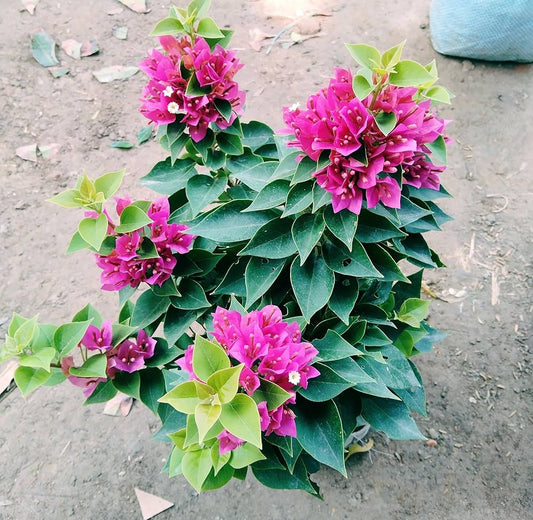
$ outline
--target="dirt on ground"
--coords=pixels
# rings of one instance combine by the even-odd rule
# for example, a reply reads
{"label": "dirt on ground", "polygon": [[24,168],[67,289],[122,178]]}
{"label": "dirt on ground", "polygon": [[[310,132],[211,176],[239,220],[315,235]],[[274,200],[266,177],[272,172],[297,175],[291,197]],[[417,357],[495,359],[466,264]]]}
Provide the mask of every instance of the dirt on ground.
{"label": "dirt on ground", "polygon": [[[531,163],[532,68],[527,65],[488,63],[438,56],[431,47],[429,29],[429,0],[345,1],[214,0],[211,14],[221,26],[235,28],[233,44],[245,66],[237,77],[247,92],[247,120],[258,118],[279,129],[282,125],[282,106],[301,102],[328,82],[335,66],[354,66],[343,44],[365,42],[383,50],[407,38],[404,56],[426,63],[436,57],[442,83],[455,93],[453,105],[440,108],[440,116],[453,120],[448,129],[455,142],[449,149],[449,167],[441,179],[454,198],[444,200],[441,206],[456,219],[428,238],[448,267],[425,275],[432,302],[430,322],[448,335],[445,340],[416,360],[427,386],[428,417],[415,417],[421,430],[431,441],[393,442],[374,432],[375,449],[349,459],[347,480],[326,467],[316,475],[324,498],[323,502],[301,492],[267,490],[251,476],[244,482],[236,481],[218,491],[199,495],[180,477],[172,479],[160,473],[169,448],[149,438],[158,428],[157,418],[136,402],[127,418],[102,415],[103,404],[83,408],[81,389],[68,385],[40,389],[24,400],[17,390],[0,399],[0,519],[141,519],[134,487],[172,501],[175,506],[157,517],[162,520],[172,518],[274,520],[317,518],[356,519],[533,519],[531,448],[531,370],[528,333],[531,322]],[[112,141],[125,139],[135,143],[137,132],[147,124],[138,111],[138,102],[145,79],[141,72],[124,81],[100,84],[91,73],[108,66],[137,65],[154,42],[147,36],[157,21],[168,14],[168,2],[148,0],[149,14],[138,14],[116,1],[40,0],[33,16],[21,8],[21,1],[3,1],[0,11],[0,83],[1,87],[0,154],[1,239],[0,332],[3,336],[13,311],[57,324],[67,320],[90,300],[110,319],[117,318],[117,296],[99,291],[99,273],[89,253],[64,254],[80,215],[44,201],[72,184],[83,171],[93,177],[126,167],[127,176],[121,193],[141,197],[155,196],[135,184],[164,154],[155,140],[128,150],[111,148]],[[42,28],[56,40],[97,41],[100,53],[76,61],[58,47],[57,57],[70,73],[56,79],[30,53],[30,34]],[[36,162],[23,160],[14,153],[19,146],[36,144],[45,150],[57,142],[60,151],[51,157],[38,156]],[[127,26],[127,40],[113,36],[113,28]]]}

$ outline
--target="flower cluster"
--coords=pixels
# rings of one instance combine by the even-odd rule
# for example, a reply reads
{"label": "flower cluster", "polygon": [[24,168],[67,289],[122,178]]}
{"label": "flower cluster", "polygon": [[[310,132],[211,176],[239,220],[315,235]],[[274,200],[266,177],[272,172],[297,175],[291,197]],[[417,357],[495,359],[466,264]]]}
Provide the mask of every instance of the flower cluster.
{"label": "flower cluster", "polygon": [[[436,189],[440,187],[439,174],[445,168],[433,165],[427,156],[430,152],[426,145],[436,140],[444,132],[447,122],[435,116],[430,110],[430,100],[418,102],[414,98],[418,88],[396,86],[387,84],[362,100],[356,97],[352,87],[352,75],[347,69],[336,69],[328,87],[309,97],[306,109],[284,107],[284,120],[288,127],[284,131],[296,136],[288,145],[299,148],[313,160],[317,160],[325,149],[329,153],[330,164],[314,174],[319,185],[332,194],[332,205],[335,212],[346,208],[356,214],[360,213],[364,194],[368,208],[375,206],[380,200],[384,205],[394,208],[400,208],[401,187],[398,181],[418,187]],[[383,119],[393,122],[393,128],[387,133],[382,132]]]}
{"label": "flower cluster", "polygon": [[[295,414],[287,405],[295,402],[295,387],[300,386],[307,389],[308,379],[319,376],[318,370],[309,365],[318,352],[310,343],[302,341],[300,328],[296,322],[289,323],[282,321],[281,310],[276,306],[270,305],[242,316],[238,311],[229,311],[219,307],[213,315],[213,336],[231,358],[244,365],[238,384],[251,397],[260,385],[260,378],[275,383],[291,394],[285,403],[272,410],[268,410],[266,401],[258,402],[258,408],[261,420],[261,429],[267,435],[274,433],[281,436],[296,436]],[[242,444],[241,440],[228,432],[224,431],[219,435],[221,452],[228,451]],[[187,370],[192,378],[197,378],[193,371],[192,360],[194,347],[190,346],[186,351],[184,357],[177,362],[183,370]]]}
{"label": "flower cluster", "polygon": [[210,123],[215,123],[219,128],[224,129],[230,126],[238,115],[242,114],[246,94],[238,89],[238,85],[232,78],[242,66],[233,53],[218,45],[212,50],[204,38],[198,36],[193,43],[187,35],[178,40],[172,36],[163,36],[159,39],[165,53],[153,49],[139,67],[151,78],[143,91],[141,113],[156,124],[168,124],[176,121],[178,113],[182,115],[179,121],[187,125],[191,137],[196,143],[204,138]]}
{"label": "flower cluster", "polygon": [[[194,235],[186,234],[188,227],[182,224],[168,223],[170,212],[168,199],[162,198],[153,202],[148,209],[147,214],[152,221],[146,228],[141,228],[132,232],[116,235],[115,247],[109,255],[96,255],[96,263],[103,271],[101,275],[102,289],[110,291],[119,290],[128,285],[135,288],[142,282],[161,286],[170,276],[177,262],[173,252],[184,254],[188,252],[194,239]],[[143,244],[147,241],[152,241],[158,256],[154,257],[150,254],[143,259]],[[131,204],[131,200],[117,198],[116,211],[119,216],[125,208]],[[114,233],[114,226],[110,220],[111,234]]]}
{"label": "flower cluster", "polygon": [[[126,339],[113,347],[113,335],[111,322],[105,321],[100,328],[90,324],[79,344],[80,348],[84,346],[86,350],[105,355],[107,363],[106,376],[113,380],[117,371],[123,371],[131,373],[140,369],[145,366],[145,360],[153,356],[156,343],[155,339],[148,336],[144,330],[139,331],[135,340]],[[92,394],[98,384],[108,379],[101,377],[85,377],[70,375],[70,368],[75,366],[73,355],[61,359],[61,369],[71,383],[84,389],[84,394],[87,398]]]}

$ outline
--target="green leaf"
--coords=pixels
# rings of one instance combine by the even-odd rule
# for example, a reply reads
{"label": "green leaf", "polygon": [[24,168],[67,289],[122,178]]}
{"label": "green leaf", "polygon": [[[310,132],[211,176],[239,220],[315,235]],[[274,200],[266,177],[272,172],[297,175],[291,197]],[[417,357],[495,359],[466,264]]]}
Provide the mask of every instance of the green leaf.
{"label": "green leaf", "polygon": [[375,382],[373,377],[365,372],[352,358],[342,358],[344,359],[327,362],[327,366],[334,371],[341,377],[356,386],[359,391],[362,384],[367,384]]}
{"label": "green leaf", "polygon": [[58,327],[52,324],[41,324],[37,323],[37,330],[31,341],[31,347],[34,352],[41,349],[46,348],[53,346],[53,338],[56,331]]}
{"label": "green leaf", "polygon": [[406,41],[404,41],[397,45],[392,47],[383,53],[382,58],[382,65],[389,70],[397,64],[401,56],[402,51]]}
{"label": "green leaf", "polygon": [[356,278],[340,276],[337,273],[335,287],[328,303],[329,308],[347,325],[349,324],[349,318],[358,296],[358,283]]}
{"label": "green leaf", "polygon": [[97,219],[91,218],[85,218],[80,221],[78,228],[78,232],[84,241],[98,251],[107,234],[108,220],[106,216],[102,212]]}
{"label": "green leaf", "polygon": [[266,458],[258,448],[249,443],[245,443],[231,452],[231,456],[230,465],[236,469],[243,468],[252,464],[257,461],[262,460]]}
{"label": "green leaf", "polygon": [[122,324],[116,324],[116,323],[112,325],[112,344],[117,345],[126,339],[132,336],[137,330],[137,328]]}
{"label": "green leaf", "polygon": [[224,34],[220,30],[212,18],[208,17],[201,19],[198,25],[197,30],[197,34],[206,38],[223,38]]}
{"label": "green leaf", "polygon": [[221,242],[234,242],[251,239],[261,227],[275,216],[275,213],[266,211],[241,213],[243,209],[247,207],[249,203],[245,201],[237,200],[220,206],[217,208],[204,219],[197,224],[192,226],[187,232]]}
{"label": "green leaf", "polygon": [[232,175],[253,190],[259,192],[267,185],[276,167],[276,162],[272,161],[267,162],[263,162],[256,164],[249,168],[237,171],[233,171]]}
{"label": "green leaf", "polygon": [[164,324],[164,334],[169,344],[174,345],[178,339],[184,335],[192,324],[196,320],[199,315],[199,311],[186,311],[180,310],[171,305],[166,313]]}
{"label": "green leaf", "polygon": [[194,340],[193,359],[193,366],[194,372],[201,380],[206,381],[211,375],[219,370],[229,368],[230,364],[229,358],[221,347],[197,335]]}
{"label": "green leaf", "polygon": [[230,102],[224,99],[218,98],[214,98],[214,104],[217,110],[222,117],[228,122],[230,121],[233,112],[233,108]]}
{"label": "green leaf", "polygon": [[148,174],[141,178],[141,184],[161,194],[170,195],[184,188],[191,177],[196,174],[195,168],[196,164],[192,159],[181,159],[177,161],[172,166],[171,158],[165,160],[156,164]]}
{"label": "green leaf", "polygon": [[50,364],[58,352],[52,347],[47,347],[39,350],[31,355],[22,355],[19,359],[19,365],[22,366],[36,368],[41,368],[50,373]]}
{"label": "green leaf", "polygon": [[140,400],[140,375],[139,371],[130,373],[124,371],[120,371],[115,374],[113,381],[114,386],[121,392],[138,400]]}
{"label": "green leaf", "polygon": [[354,238],[352,245],[352,252],[348,251],[345,246],[338,243],[327,242],[323,248],[324,259],[328,267],[335,272],[346,275],[368,278],[383,278],[380,272],[374,267],[362,245]]}
{"label": "green leaf", "polygon": [[391,339],[380,329],[374,325],[369,325],[366,329],[364,337],[361,340],[362,345],[369,347],[376,347],[381,346],[388,345],[392,343]]}
{"label": "green leaf", "polygon": [[[236,470],[235,470],[228,464],[226,464],[220,468],[218,472],[215,473],[215,469],[213,468],[204,482],[202,486],[201,491],[208,491],[218,489],[222,487],[228,483],[235,474]],[[228,451],[223,457],[230,454]]]}
{"label": "green leaf", "polygon": [[236,296],[246,297],[245,272],[247,265],[251,259],[248,258],[244,259],[241,258],[231,266],[228,270],[221,283],[217,286],[213,292],[213,294],[232,294]]}
{"label": "green leaf", "polygon": [[322,403],[310,402],[304,399],[299,399],[297,405],[293,407],[296,417],[297,439],[306,452],[319,462],[339,471],[342,475],[346,476],[346,471],[344,463],[344,439],[342,425],[338,410],[333,401],[327,401]]}
{"label": "green leaf", "polygon": [[140,375],[140,388],[139,393],[141,401],[156,415],[159,405],[158,399],[165,393],[165,384],[163,375],[160,369],[156,368],[146,368],[138,372]]}
{"label": "green leaf", "polygon": [[303,490],[313,495],[319,496],[314,484],[310,481],[307,469],[302,459],[298,459],[292,473],[286,468],[281,469],[267,468],[263,469],[256,464],[251,467],[254,475],[260,483],[270,488],[277,489],[296,489]]}
{"label": "green leaf", "polygon": [[205,308],[211,306],[205,295],[205,293],[201,285],[197,282],[189,278],[185,278],[180,282],[179,289],[181,296],[172,296],[171,301],[172,305],[177,308],[183,310],[193,310]]}
{"label": "green leaf", "polygon": [[274,133],[272,129],[264,123],[256,121],[251,121],[242,125],[243,137],[242,142],[243,146],[247,146],[253,151],[270,142],[273,137]]}
{"label": "green leaf", "polygon": [[296,170],[298,165],[297,158],[301,152],[297,151],[289,154],[282,158],[269,181],[272,182],[279,180],[290,180],[293,176]]}
{"label": "green leaf", "polygon": [[391,71],[389,78],[390,84],[398,86],[419,86],[429,82],[433,82],[437,79],[420,64],[410,60],[401,60],[394,67],[394,71]]}
{"label": "green leaf", "polygon": [[112,142],[111,146],[112,148],[125,149],[129,149],[133,148],[134,145],[130,142],[125,140],[119,140]]}
{"label": "green leaf", "polygon": [[68,247],[66,253],[69,254],[82,250],[90,248],[89,244],[88,244],[83,240],[78,232],[76,232],[72,237]]}
{"label": "green leaf", "polygon": [[201,86],[197,77],[197,73],[196,72],[191,75],[186,88],[185,95],[190,98],[191,97],[200,97],[211,93],[212,87],[209,85]]}
{"label": "green leaf", "polygon": [[46,201],[53,203],[62,207],[69,208],[82,207],[83,203],[80,197],[79,191],[74,189],[70,189],[61,192]]}
{"label": "green leaf", "polygon": [[76,347],[83,337],[91,321],[85,321],[83,322],[79,322],[63,324],[55,331],[53,340],[54,346],[58,353],[60,359],[66,356]]}
{"label": "green leaf", "polygon": [[69,371],[70,374],[79,377],[85,377],[90,378],[101,377],[106,378],[107,358],[105,354],[98,354],[90,357],[85,361],[81,367],[71,367]]}
{"label": "green leaf", "polygon": [[386,136],[396,127],[397,122],[397,118],[394,112],[381,112],[375,116],[375,121],[378,127],[382,133]]}
{"label": "green leaf", "polygon": [[277,408],[286,402],[290,398],[292,394],[288,392],[276,384],[265,379],[260,379],[260,386],[254,393],[252,397],[257,404],[266,400],[268,410],[271,411]]}
{"label": "green leaf", "polygon": [[261,438],[260,419],[257,405],[249,395],[238,393],[231,402],[222,405],[222,409],[219,420],[224,428],[234,435],[248,442],[261,449],[262,445]]}
{"label": "green leaf", "polygon": [[122,212],[120,216],[120,225],[115,228],[116,233],[129,233],[138,230],[152,222],[152,220],[145,212],[135,205],[128,205]]}
{"label": "green leaf", "polygon": [[317,163],[310,158],[306,156],[298,163],[296,171],[292,180],[291,184],[295,185],[299,183],[305,182],[313,179],[312,174],[317,171]]}
{"label": "green leaf", "polygon": [[271,259],[281,259],[289,257],[297,251],[296,246],[293,240],[290,227],[283,221],[278,219],[274,219],[261,227],[255,234],[246,246],[239,254],[239,256],[247,255]]}
{"label": "green leaf", "polygon": [[313,346],[319,351],[316,357],[316,361],[332,361],[341,359],[352,356],[363,355],[364,353],[350,344],[336,332],[332,330],[328,330],[326,334],[323,338],[317,340],[313,340]]}
{"label": "green leaf", "polygon": [[94,325],[97,327],[101,327],[102,323],[102,318],[100,314],[96,309],[96,308],[89,303],[82,309],[75,314],[72,319],[72,322],[77,322],[90,321],[92,325]]}
{"label": "green leaf", "polygon": [[366,210],[362,210],[358,218],[358,224],[356,232],[356,238],[363,243],[373,243],[382,242],[390,239],[391,238],[401,237],[406,235],[390,222],[387,218],[377,215]]}
{"label": "green leaf", "polygon": [[222,132],[220,132],[216,137],[218,145],[221,151],[229,155],[240,155],[244,153],[243,145],[239,136]]}
{"label": "green leaf", "polygon": [[[10,335],[14,338],[18,350],[19,351],[26,347],[31,343],[35,336],[38,332],[38,325],[37,321],[38,317],[37,315],[30,319],[24,319],[16,328],[13,332],[14,326],[9,328],[13,331]],[[12,326],[15,319],[15,314],[14,316],[12,323]]]}
{"label": "green leaf", "polygon": [[447,162],[447,155],[446,144],[443,137],[439,136],[436,140],[430,143],[426,143],[425,145],[430,151],[432,155],[431,155],[430,159],[432,163],[438,166],[445,166]]}
{"label": "green leaf", "polygon": [[187,381],[178,385],[158,399],[159,403],[167,403],[175,409],[182,413],[189,414],[193,414],[200,400],[197,395],[196,386],[193,381]]}
{"label": "green leaf", "polygon": [[99,382],[89,397],[85,400],[84,405],[95,404],[109,401],[111,399],[116,395],[118,391],[114,385],[112,380],[108,380]]}
{"label": "green leaf", "polygon": [[285,259],[267,259],[256,257],[252,257],[246,267],[244,279],[246,288],[246,307],[248,307],[265,294],[279,276],[285,264]]}
{"label": "green leaf", "polygon": [[201,402],[195,407],[194,417],[198,431],[198,443],[203,443],[210,429],[214,426],[221,414],[221,405],[217,403],[207,403]]}
{"label": "green leaf", "polygon": [[427,317],[429,311],[430,301],[421,300],[416,298],[410,298],[403,302],[399,310],[396,318],[401,321],[415,328],[419,327],[421,322]]}
{"label": "green leaf", "polygon": [[169,297],[160,297],[156,295],[151,291],[147,290],[139,296],[135,304],[135,307],[130,321],[131,327],[143,328],[149,325],[155,321],[166,312],[170,304],[170,300]]}
{"label": "green leaf", "polygon": [[14,380],[24,397],[37,388],[42,385],[51,377],[51,373],[45,369],[20,366],[14,371]]}
{"label": "green leaf", "polygon": [[403,274],[395,261],[387,251],[377,244],[366,244],[365,249],[370,259],[373,264],[384,277],[379,281],[395,281],[399,280],[407,282],[408,280]]}
{"label": "green leaf", "polygon": [[373,428],[377,430],[382,431],[389,437],[394,440],[421,439],[426,439],[420,432],[413,419],[409,414],[409,410],[403,402],[386,399],[386,400],[369,397],[362,397],[362,415]]}
{"label": "green leaf", "polygon": [[31,47],[32,55],[39,64],[45,67],[51,67],[59,64],[55,52],[56,42],[42,29],[32,34],[31,39]]}
{"label": "green leaf", "polygon": [[358,99],[363,100],[373,91],[374,85],[370,84],[368,80],[361,74],[358,74],[353,77],[352,86],[355,94]]}
{"label": "green leaf", "polygon": [[218,43],[222,47],[227,49],[234,33],[234,31],[229,29],[221,29],[221,33],[225,36],[222,38],[206,38],[206,40],[212,50],[213,50]]}
{"label": "green leaf", "polygon": [[197,492],[200,492],[203,484],[212,468],[211,458],[209,449],[201,449],[203,450],[191,451],[186,452],[181,462],[181,468],[184,476]]}
{"label": "green leaf", "polygon": [[346,44],[347,49],[354,60],[362,66],[372,70],[381,66],[381,56],[378,50],[374,47],[364,44]]}
{"label": "green leaf", "polygon": [[309,323],[313,315],[327,303],[332,293],[334,285],[334,274],[330,270],[321,256],[313,253],[302,266],[299,265],[298,258],[295,258],[291,265],[290,278],[296,299],[306,321]]}
{"label": "green leaf", "polygon": [[451,94],[447,89],[441,86],[432,86],[432,87],[423,92],[423,96],[436,102],[441,103],[450,104],[453,96]]}
{"label": "green leaf", "polygon": [[332,207],[328,206],[324,211],[324,217],[326,225],[335,236],[348,247],[349,251],[351,251],[354,237],[356,232],[358,220],[358,215],[355,214],[345,209],[334,214]]}
{"label": "green leaf", "polygon": [[284,180],[277,180],[264,186],[255,198],[250,206],[243,211],[244,212],[274,208],[284,203],[286,199],[290,186],[289,182]]}
{"label": "green leaf", "polygon": [[313,196],[313,186],[315,182],[314,180],[307,182],[298,184],[292,187],[287,196],[285,207],[282,217],[286,217],[303,211],[312,204]]}
{"label": "green leaf", "polygon": [[233,367],[219,370],[210,376],[207,380],[207,384],[213,388],[217,394],[221,404],[225,404],[231,401],[235,396],[237,392],[239,383],[239,379],[241,372],[244,367],[244,363]]}
{"label": "green leaf", "polygon": [[214,178],[207,175],[196,175],[187,181],[186,191],[188,200],[193,213],[193,217],[199,213],[210,204],[218,198],[221,193],[225,190],[227,181],[226,177],[220,177]]}
{"label": "green leaf", "polygon": [[188,16],[193,16],[198,19],[200,18],[209,11],[211,0],[192,0],[188,5],[186,12]]}
{"label": "green leaf", "polygon": [[184,32],[184,27],[182,23],[178,19],[171,17],[160,20],[151,32],[149,36],[155,36],[174,35],[179,34]]}
{"label": "green leaf", "polygon": [[137,135],[137,139],[138,143],[139,146],[150,139],[152,135],[153,128],[150,124],[140,130]]}
{"label": "green leaf", "polygon": [[340,376],[328,366],[320,363],[318,363],[313,366],[321,373],[318,377],[310,379],[306,389],[301,389],[297,392],[310,401],[317,402],[323,402],[332,399],[346,390],[354,386],[353,383],[346,380]]}
{"label": "green leaf", "polygon": [[293,240],[299,253],[300,259],[300,266],[304,263],[321,237],[326,225],[322,213],[317,213],[315,214],[304,214],[299,216],[293,223],[291,231]]}

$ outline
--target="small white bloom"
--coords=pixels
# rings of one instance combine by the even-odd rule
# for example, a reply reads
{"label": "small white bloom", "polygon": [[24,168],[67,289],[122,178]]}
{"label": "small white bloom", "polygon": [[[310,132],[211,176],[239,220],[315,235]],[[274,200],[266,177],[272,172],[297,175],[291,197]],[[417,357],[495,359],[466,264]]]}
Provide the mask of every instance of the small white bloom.
{"label": "small white bloom", "polygon": [[300,373],[296,371],[290,371],[288,375],[288,382],[294,385],[300,384],[299,383],[301,379]]}
{"label": "small white bloom", "polygon": [[177,114],[179,111],[179,105],[175,102],[170,102],[167,107],[168,112],[172,114]]}
{"label": "small white bloom", "polygon": [[163,95],[167,97],[171,97],[172,96],[174,92],[171,86],[168,86],[164,89],[163,94]]}
{"label": "small white bloom", "polygon": [[300,107],[300,103],[298,102],[290,106],[289,110],[291,111],[291,112],[296,110]]}

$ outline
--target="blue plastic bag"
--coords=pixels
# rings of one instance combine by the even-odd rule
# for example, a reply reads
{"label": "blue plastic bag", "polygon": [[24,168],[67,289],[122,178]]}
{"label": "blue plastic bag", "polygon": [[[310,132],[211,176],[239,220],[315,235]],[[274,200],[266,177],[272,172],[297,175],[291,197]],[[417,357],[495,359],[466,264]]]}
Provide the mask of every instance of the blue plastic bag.
{"label": "blue plastic bag", "polygon": [[432,0],[430,11],[430,27],[432,43],[436,51],[442,54],[483,60],[502,61],[533,62],[533,0]]}

